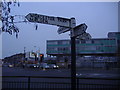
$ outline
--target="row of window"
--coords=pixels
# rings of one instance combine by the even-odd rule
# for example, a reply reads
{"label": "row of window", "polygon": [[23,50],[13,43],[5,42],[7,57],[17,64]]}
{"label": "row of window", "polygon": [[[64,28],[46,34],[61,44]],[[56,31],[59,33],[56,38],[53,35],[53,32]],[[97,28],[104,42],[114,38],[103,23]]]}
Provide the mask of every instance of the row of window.
{"label": "row of window", "polygon": [[48,47],[47,50],[52,51],[69,51],[71,49],[68,47],[62,47],[60,48]]}
{"label": "row of window", "polygon": [[[80,44],[81,42],[82,44],[106,44],[107,43],[107,44],[115,43],[115,40],[108,40],[106,39],[106,40],[76,40],[76,44]],[[54,45],[71,44],[70,40],[62,41],[60,39],[59,41],[47,41],[47,44],[50,45],[52,44],[52,45],[54,44]],[[107,40],[107,41],[106,40]]]}
{"label": "row of window", "polygon": [[[97,51],[95,50],[99,51],[103,51],[101,52],[106,51],[115,51],[115,46],[108,47],[108,46],[103,47],[99,46],[83,46],[79,47],[75,47],[78,48],[75,50],[83,50],[81,51],[85,50],[86,52],[86,50],[91,51]],[[47,47],[47,50],[50,51],[70,51],[71,49],[71,47]]]}

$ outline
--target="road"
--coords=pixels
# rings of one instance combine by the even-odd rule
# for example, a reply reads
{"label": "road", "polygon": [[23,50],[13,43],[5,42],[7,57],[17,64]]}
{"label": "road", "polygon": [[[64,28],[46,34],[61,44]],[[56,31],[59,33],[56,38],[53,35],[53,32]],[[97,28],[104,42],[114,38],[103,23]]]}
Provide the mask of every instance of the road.
{"label": "road", "polygon": [[[11,67],[3,67],[2,70],[2,76],[52,76],[57,77],[55,76],[60,77],[70,77],[71,75],[71,70],[69,69],[48,69],[44,70],[37,68],[29,68],[15,67],[9,68]],[[85,75],[83,76],[90,77],[96,77],[94,76],[99,77],[118,78],[120,74],[119,75],[119,70],[114,69],[110,70],[98,69],[77,69],[77,71],[76,71],[79,76],[81,75],[81,76]]]}
{"label": "road", "polygon": [[64,69],[49,69],[43,70],[39,68],[29,68],[15,67],[13,68],[6,67],[2,68],[2,75],[5,76],[59,76],[57,77],[62,76],[68,77],[69,75],[70,77],[70,70]]}

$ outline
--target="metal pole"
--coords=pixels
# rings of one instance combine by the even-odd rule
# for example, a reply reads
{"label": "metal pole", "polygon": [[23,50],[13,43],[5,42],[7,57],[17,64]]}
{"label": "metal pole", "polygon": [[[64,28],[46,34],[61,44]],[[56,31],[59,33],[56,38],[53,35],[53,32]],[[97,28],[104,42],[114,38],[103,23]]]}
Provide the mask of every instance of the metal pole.
{"label": "metal pole", "polygon": [[76,90],[76,50],[75,45],[76,45],[75,41],[75,37],[71,37],[71,90]]}
{"label": "metal pole", "polygon": [[28,90],[30,90],[30,76],[28,76]]}
{"label": "metal pole", "polygon": [[77,78],[77,90],[79,90],[79,78]]}
{"label": "metal pole", "polygon": [[71,90],[76,90],[76,43],[75,38],[77,37],[74,37],[74,30],[73,29],[76,25],[76,23],[75,18],[71,18]]}

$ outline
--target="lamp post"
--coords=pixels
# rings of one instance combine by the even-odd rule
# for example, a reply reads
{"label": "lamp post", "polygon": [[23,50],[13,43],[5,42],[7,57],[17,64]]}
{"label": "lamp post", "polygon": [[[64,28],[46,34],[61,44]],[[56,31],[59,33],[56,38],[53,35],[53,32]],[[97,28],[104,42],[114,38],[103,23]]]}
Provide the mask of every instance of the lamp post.
{"label": "lamp post", "polygon": [[26,47],[24,47],[24,59],[25,59]]}

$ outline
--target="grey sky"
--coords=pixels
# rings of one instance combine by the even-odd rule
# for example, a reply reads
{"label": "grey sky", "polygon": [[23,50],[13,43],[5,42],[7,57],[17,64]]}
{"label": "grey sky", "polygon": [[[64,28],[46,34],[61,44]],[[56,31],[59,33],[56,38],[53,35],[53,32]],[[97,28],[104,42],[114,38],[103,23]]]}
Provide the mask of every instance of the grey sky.
{"label": "grey sky", "polygon": [[[75,17],[77,25],[81,24],[82,23],[86,23],[88,27],[87,32],[90,33],[93,38],[106,38],[109,31],[110,32],[117,32],[118,30],[118,3],[116,2],[93,2],[74,2],[76,3],[70,2],[44,2],[46,3],[40,2],[26,2],[23,3],[19,3],[22,5],[19,7],[13,7],[13,9],[12,13],[16,15],[26,15],[29,13],[36,13],[49,16],[61,17],[68,18]],[[65,33],[59,35],[57,32],[58,27],[56,26],[42,24],[38,24],[38,30],[35,30],[34,23],[30,23],[24,24],[26,23],[20,23],[22,24],[17,24],[20,30],[19,37],[20,38],[16,39],[14,34],[12,36],[6,33],[3,33],[3,54],[3,58],[6,56],[8,56],[19,53],[23,53],[24,47],[26,47],[26,51],[38,50],[40,48],[41,53],[47,54],[46,53],[46,40],[52,40],[67,39],[71,38],[69,36],[69,32]],[[36,47],[36,48],[34,47],[35,45]]]}

